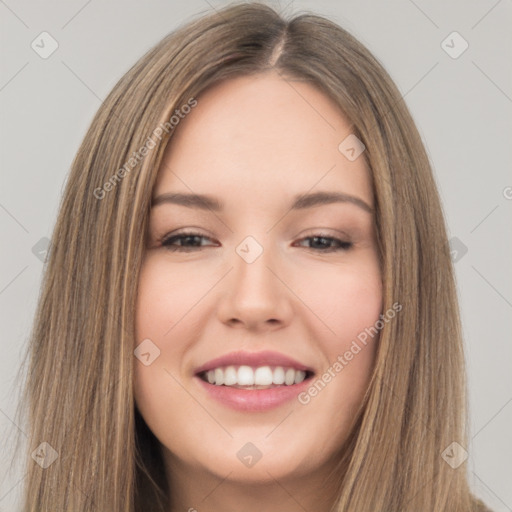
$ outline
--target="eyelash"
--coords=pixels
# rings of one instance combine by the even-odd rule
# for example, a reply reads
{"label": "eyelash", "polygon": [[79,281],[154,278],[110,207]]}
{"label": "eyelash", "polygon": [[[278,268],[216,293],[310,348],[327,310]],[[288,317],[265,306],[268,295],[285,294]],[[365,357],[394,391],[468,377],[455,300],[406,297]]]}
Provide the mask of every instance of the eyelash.
{"label": "eyelash", "polygon": [[[172,242],[186,238],[195,237],[211,240],[210,238],[199,233],[191,232],[186,232],[168,237],[164,237],[161,242],[162,246],[172,252],[192,252],[203,247],[203,246],[188,247],[180,246],[171,246]],[[320,234],[316,234],[311,236],[303,238],[300,241],[316,239],[321,239],[333,241],[339,244],[339,247],[318,249],[307,247],[305,248],[315,251],[315,252],[326,253],[350,250],[353,246],[352,242],[344,241],[334,237],[327,236]]]}

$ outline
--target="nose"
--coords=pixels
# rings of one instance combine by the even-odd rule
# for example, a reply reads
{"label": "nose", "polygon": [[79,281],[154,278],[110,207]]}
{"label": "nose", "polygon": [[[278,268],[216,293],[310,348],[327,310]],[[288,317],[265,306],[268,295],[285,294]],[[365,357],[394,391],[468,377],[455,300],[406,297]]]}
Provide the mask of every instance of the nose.
{"label": "nose", "polygon": [[227,325],[253,331],[253,332],[275,330],[282,328],[289,324],[292,316],[292,309],[291,298],[293,294],[287,286],[286,282],[276,263],[276,259],[271,257],[271,251],[264,247],[263,252],[253,261],[249,258],[242,257],[243,253],[235,252],[232,259],[233,270],[226,277],[217,310],[219,319]]}

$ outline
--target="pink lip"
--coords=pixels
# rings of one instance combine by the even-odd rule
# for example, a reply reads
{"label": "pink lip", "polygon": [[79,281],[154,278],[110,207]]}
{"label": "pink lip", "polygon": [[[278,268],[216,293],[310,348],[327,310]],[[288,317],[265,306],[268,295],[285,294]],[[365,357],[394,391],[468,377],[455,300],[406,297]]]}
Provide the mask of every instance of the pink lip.
{"label": "pink lip", "polygon": [[211,360],[194,370],[195,375],[218,367],[244,365],[253,367],[266,366],[277,366],[290,367],[299,370],[308,371],[313,373],[313,369],[300,363],[294,359],[274,351],[262,351],[258,352],[236,351]]}
{"label": "pink lip", "polygon": [[304,365],[294,359],[279,353],[271,351],[252,352],[238,351],[211,360],[194,370],[195,379],[208,394],[212,398],[224,405],[237,410],[259,412],[277,407],[297,397],[300,392],[305,390],[310,384],[311,379],[307,378],[301,383],[287,386],[282,385],[266,389],[240,389],[222,385],[218,386],[210,384],[199,377],[201,373],[218,367],[247,365],[252,367],[269,366],[278,366],[287,367],[314,373],[312,368]]}
{"label": "pink lip", "polygon": [[297,397],[299,393],[305,390],[310,384],[311,379],[309,378],[298,384],[288,386],[283,385],[272,388],[255,390],[250,390],[234,388],[227,386],[216,386],[204,381],[199,377],[194,377],[208,394],[208,395],[222,404],[234,409],[247,412],[262,412],[279,406]]}

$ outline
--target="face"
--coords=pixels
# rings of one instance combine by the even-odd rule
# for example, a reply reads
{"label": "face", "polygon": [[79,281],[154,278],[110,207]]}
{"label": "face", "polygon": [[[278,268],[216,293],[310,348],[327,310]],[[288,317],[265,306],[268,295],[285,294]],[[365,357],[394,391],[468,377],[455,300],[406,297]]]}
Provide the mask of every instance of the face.
{"label": "face", "polygon": [[[328,472],[345,440],[369,382],[378,336],[353,346],[362,332],[376,323],[382,311],[382,291],[369,171],[363,157],[348,159],[337,146],[351,133],[351,127],[333,102],[310,84],[286,81],[273,73],[232,79],[207,90],[190,113],[179,124],[168,147],[154,188],[147,246],[140,276],[136,318],[136,344],[145,355],[135,365],[134,393],[138,410],[161,444],[168,471],[178,474],[208,474],[246,482],[268,480],[268,474],[281,481]],[[306,196],[323,192],[338,193],[341,200],[322,202]],[[171,194],[206,194],[213,202],[188,200]]]}

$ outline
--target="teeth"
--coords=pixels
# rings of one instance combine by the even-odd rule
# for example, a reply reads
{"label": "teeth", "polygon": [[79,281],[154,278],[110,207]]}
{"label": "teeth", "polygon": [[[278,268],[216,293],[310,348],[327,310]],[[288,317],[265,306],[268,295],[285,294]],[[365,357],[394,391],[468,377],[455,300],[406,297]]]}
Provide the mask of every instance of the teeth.
{"label": "teeth", "polygon": [[237,386],[244,386],[253,387],[258,386],[271,387],[274,385],[288,385],[298,384],[304,381],[306,377],[306,372],[292,368],[275,367],[265,366],[254,368],[243,365],[238,367],[232,366],[215,368],[208,371],[203,374],[203,379],[214,385]]}
{"label": "teeth", "polygon": [[255,370],[254,374],[254,378],[255,384],[260,385],[269,385],[273,383],[273,373],[269,366],[260,367]]}
{"label": "teeth", "polygon": [[217,368],[214,370],[214,374],[215,382],[219,384],[220,385],[224,383],[224,373],[221,368]]}
{"label": "teeth", "polygon": [[[240,366],[237,373],[237,380],[239,385],[255,385],[254,376],[254,372],[252,368],[248,366]],[[216,383],[217,385],[217,380]]]}
{"label": "teeth", "polygon": [[276,367],[274,370],[273,375],[272,382],[277,385],[279,385],[284,384],[285,380],[285,373],[283,368],[281,367]]}
{"label": "teeth", "polygon": [[294,383],[297,384],[302,382],[305,378],[305,372],[299,370],[295,372]]}
{"label": "teeth", "polygon": [[229,386],[236,384],[237,384],[237,373],[236,369],[232,366],[230,366],[224,369],[224,385]]}
{"label": "teeth", "polygon": [[286,385],[290,385],[294,384],[295,378],[295,370],[291,368],[290,368],[286,370],[285,375],[285,383]]}

